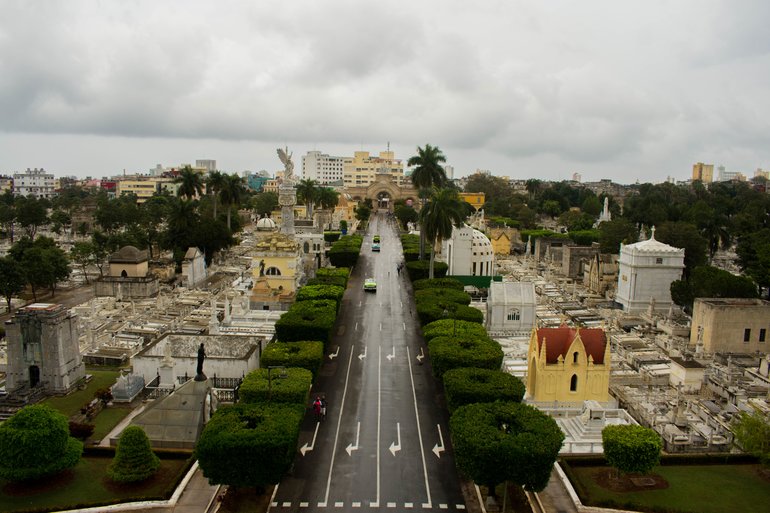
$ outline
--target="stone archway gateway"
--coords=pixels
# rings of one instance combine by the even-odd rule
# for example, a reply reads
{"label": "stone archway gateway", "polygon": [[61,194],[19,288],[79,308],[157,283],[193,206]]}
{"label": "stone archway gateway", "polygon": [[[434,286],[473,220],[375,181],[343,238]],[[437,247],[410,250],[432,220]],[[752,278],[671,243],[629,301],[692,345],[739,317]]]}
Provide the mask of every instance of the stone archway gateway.
{"label": "stone archway gateway", "polygon": [[417,210],[419,208],[418,191],[410,183],[399,186],[389,174],[378,174],[374,182],[367,186],[346,188],[346,192],[350,195],[352,199],[359,201],[366,199],[370,199],[373,207],[386,209],[392,212],[395,201],[403,200],[414,205]]}

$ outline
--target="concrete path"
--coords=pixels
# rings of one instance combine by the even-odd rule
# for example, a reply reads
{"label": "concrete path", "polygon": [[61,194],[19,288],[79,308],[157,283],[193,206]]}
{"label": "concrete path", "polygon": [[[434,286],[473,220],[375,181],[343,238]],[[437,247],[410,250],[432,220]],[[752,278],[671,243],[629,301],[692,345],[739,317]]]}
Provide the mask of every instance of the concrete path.
{"label": "concrete path", "polygon": [[547,486],[544,491],[537,493],[546,512],[551,513],[577,513],[577,509],[564,485],[558,472],[554,469],[551,474],[551,477]]}
{"label": "concrete path", "polygon": [[187,485],[173,510],[174,513],[206,513],[214,508],[217,495],[221,487],[218,485],[210,485],[207,479],[203,475],[203,473],[199,467]]}

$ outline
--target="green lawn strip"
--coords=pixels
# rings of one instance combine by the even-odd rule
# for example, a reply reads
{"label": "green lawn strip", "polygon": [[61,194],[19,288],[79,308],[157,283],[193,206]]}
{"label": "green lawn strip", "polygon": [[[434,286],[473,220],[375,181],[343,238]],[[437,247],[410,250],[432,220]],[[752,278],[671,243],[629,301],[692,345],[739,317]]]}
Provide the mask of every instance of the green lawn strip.
{"label": "green lawn strip", "polygon": [[94,395],[97,389],[103,388],[107,388],[114,384],[119,374],[118,370],[89,370],[86,372],[94,377],[84,390],[79,390],[62,397],[50,397],[43,402],[69,417],[80,412],[80,409],[94,399]]}
{"label": "green lawn strip", "polygon": [[23,485],[0,480],[0,511],[9,512],[25,510],[53,511],[71,509],[80,504],[113,503],[147,499],[164,501],[163,494],[186,469],[187,459],[161,459],[161,466],[154,476],[145,482],[128,485],[120,485],[112,482],[106,475],[106,469],[113,459],[109,457],[83,457],[78,465],[71,470],[44,480],[35,485]]}
{"label": "green lawn strip", "polygon": [[109,407],[104,409],[95,417],[94,422],[95,428],[93,433],[90,438],[92,440],[100,440],[107,436],[112,429],[119,424],[121,420],[122,420],[131,413],[131,409],[119,407]]}
{"label": "green lawn strip", "polygon": [[600,467],[571,467],[573,471],[589,495],[588,505],[598,505],[609,500],[615,501],[616,507],[631,504],[641,507],[657,508],[696,513],[722,513],[726,511],[757,512],[765,512],[770,502],[770,485],[757,474],[758,465],[724,465],[686,466],[658,466],[652,471],[667,480],[670,486],[666,489],[621,493],[613,492],[599,486],[592,476]]}

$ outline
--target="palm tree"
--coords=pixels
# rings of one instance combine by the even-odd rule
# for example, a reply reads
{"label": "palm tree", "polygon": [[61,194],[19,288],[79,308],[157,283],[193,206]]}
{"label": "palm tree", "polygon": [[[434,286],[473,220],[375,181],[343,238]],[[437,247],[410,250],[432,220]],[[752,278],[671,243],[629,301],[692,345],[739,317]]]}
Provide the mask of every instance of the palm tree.
{"label": "palm tree", "polygon": [[457,191],[450,188],[438,189],[434,188],[428,202],[420,211],[421,234],[424,230],[426,239],[430,242],[432,248],[429,267],[429,278],[434,279],[435,246],[439,241],[450,238],[454,227],[461,227],[465,218],[465,209]]}
{"label": "palm tree", "polygon": [[[447,181],[446,175],[444,170],[440,163],[446,162],[446,158],[438,147],[434,147],[426,143],[424,148],[417,147],[417,155],[410,157],[407,162],[408,167],[416,166],[411,175],[411,180],[414,186],[419,189],[419,195],[421,199],[421,209],[425,202],[425,198],[432,187],[442,187]],[[419,257],[421,261],[424,257],[425,238],[421,227],[420,234],[420,252]]]}
{"label": "palm tree", "polygon": [[213,217],[216,221],[217,215],[217,210],[218,196],[224,184],[225,176],[220,171],[215,170],[210,172],[206,180],[206,185],[207,193],[213,195]]}
{"label": "palm tree", "polygon": [[191,199],[202,194],[204,186],[203,181],[200,174],[196,172],[188,165],[183,167],[174,182],[181,184],[178,190],[178,196],[184,196]]}
{"label": "palm tree", "polygon": [[333,210],[337,206],[339,199],[339,193],[333,189],[328,187],[319,188],[315,204],[321,206],[321,208],[326,209]]}
{"label": "palm tree", "polygon": [[242,199],[244,195],[245,191],[242,178],[235,174],[230,175],[225,175],[220,193],[220,197],[223,203],[227,208],[227,226],[229,231],[231,228],[231,214],[233,205],[240,205]]}
{"label": "palm tree", "polygon": [[309,179],[302,179],[297,185],[297,196],[298,200],[304,203],[306,207],[306,214],[308,218],[312,218],[312,210],[313,206],[316,201],[319,191],[318,184],[316,181]]}

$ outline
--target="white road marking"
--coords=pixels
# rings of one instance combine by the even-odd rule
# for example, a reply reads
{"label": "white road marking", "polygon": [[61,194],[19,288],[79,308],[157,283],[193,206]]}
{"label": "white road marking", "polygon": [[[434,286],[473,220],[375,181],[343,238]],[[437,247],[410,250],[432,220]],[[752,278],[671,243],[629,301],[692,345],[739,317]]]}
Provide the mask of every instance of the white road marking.
{"label": "white road marking", "polygon": [[388,502],[387,505],[388,508],[394,508],[396,507],[396,503],[394,502]]}
{"label": "white road marking", "polygon": [[457,504],[456,507],[456,509],[461,510],[465,510],[466,508],[464,504]]}
{"label": "white road marking", "polygon": [[308,508],[309,506],[309,502],[300,502],[299,507],[302,508]]}
{"label": "white road marking", "polygon": [[361,360],[367,356],[367,348],[368,347],[364,346],[364,351],[363,353],[358,355],[359,360]]}
{"label": "white road marking", "polygon": [[356,434],[356,438],[355,445],[352,444],[352,443],[347,446],[346,451],[347,452],[349,456],[353,453],[351,452],[359,449],[360,427],[360,422],[358,422]]}
{"label": "white road marking", "polygon": [[303,457],[307,452],[308,452],[313,450],[318,431],[321,422],[317,422],[317,423],[312,440],[310,444],[306,443],[303,446],[300,450],[300,451]]}
{"label": "white road marking", "polygon": [[282,507],[286,508],[291,507],[291,502],[283,502],[282,505]]}
{"label": "white road marking", "polygon": [[355,502],[352,502],[352,507],[355,508],[360,508],[361,506],[361,502],[359,501]]}
{"label": "white road marking", "polygon": [[408,509],[412,509],[413,507],[413,503],[411,502],[406,502],[404,505],[405,508]]}
{"label": "white road marking", "polygon": [[342,502],[335,502],[335,507],[340,508],[342,508],[344,505],[344,503]]}
{"label": "white road marking", "polygon": [[357,321],[355,324],[354,331],[357,331],[358,325]]}
{"label": "white road marking", "polygon": [[338,356],[339,354],[340,347],[338,344],[337,349],[335,352],[328,355],[330,360],[332,360]]}
{"label": "white road marking", "polygon": [[395,346],[394,344],[392,353],[389,354],[385,357],[389,360],[387,361],[392,361],[395,356]]}
{"label": "white road marking", "polygon": [[376,475],[377,479],[376,486],[376,498],[373,507],[379,507],[380,497],[380,461],[381,417],[381,369],[382,367],[381,362],[382,358],[381,351],[381,346],[379,346],[378,353],[378,394],[377,417],[377,437],[376,458],[377,462],[376,467]]}
{"label": "white road marking", "polygon": [[341,424],[341,419],[344,411],[345,401],[349,380],[351,366],[355,346],[353,345],[350,352],[349,360],[346,372],[345,383],[343,388],[343,392],[340,409],[338,416],[337,425],[329,468],[325,497],[323,503],[319,502],[318,507],[325,507],[328,501],[335,458],[337,445],[339,440],[339,435]]}
{"label": "white road marking", "polygon": [[427,503],[422,504],[423,507],[432,508],[432,504],[428,477],[428,473],[425,458],[425,454],[419,418],[418,404],[417,403],[413,372],[409,348],[407,345],[407,360],[409,364],[409,370],[412,389],[413,401],[417,426],[421,457],[424,471],[424,478],[427,497]]}
{"label": "white road marking", "polygon": [[440,458],[440,453],[444,451],[445,451],[444,445],[443,438],[441,431],[440,425],[437,424],[438,433],[440,442],[436,444],[432,450],[437,457]]}
{"label": "white road marking", "polygon": [[392,443],[389,449],[393,456],[395,457],[397,452],[401,450],[400,428],[400,423],[396,423],[397,431],[397,443],[395,442]]}
{"label": "white road marking", "polygon": [[439,509],[448,509],[448,505],[446,504],[439,504]]}

